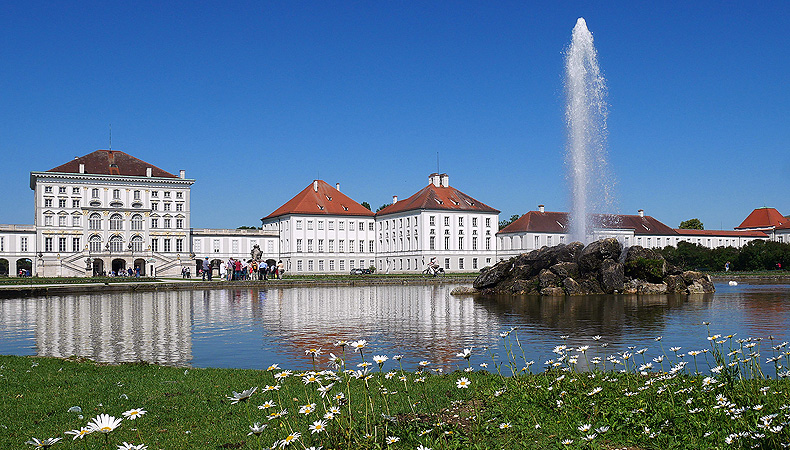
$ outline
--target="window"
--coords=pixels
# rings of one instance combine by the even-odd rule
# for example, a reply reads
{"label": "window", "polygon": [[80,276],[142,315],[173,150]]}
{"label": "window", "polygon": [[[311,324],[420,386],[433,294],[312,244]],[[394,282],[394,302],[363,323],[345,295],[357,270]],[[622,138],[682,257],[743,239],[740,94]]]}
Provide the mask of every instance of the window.
{"label": "window", "polygon": [[324,260],[319,260],[318,263],[318,268],[319,272],[323,272],[324,270]]}
{"label": "window", "polygon": [[318,230],[323,230],[324,228],[324,222],[323,220],[319,220],[318,223]]}
{"label": "window", "polygon": [[233,239],[235,240],[232,240],[232,253],[237,254],[239,253],[239,242],[237,239]]}
{"label": "window", "polygon": [[143,238],[140,236],[134,236],[131,240],[132,247],[132,251],[135,252],[142,252],[143,250]]}
{"label": "window", "polygon": [[472,269],[476,270],[477,268],[478,270],[478,258],[473,258],[472,261]]}
{"label": "window", "polygon": [[477,237],[473,237],[472,240],[472,250],[478,250],[478,239]]}
{"label": "window", "polygon": [[335,260],[329,260],[329,271],[335,271]]}
{"label": "window", "polygon": [[89,248],[90,252],[94,253],[101,252],[102,248],[102,244],[100,236],[96,235],[92,235],[89,239]]}
{"label": "window", "polygon": [[171,192],[169,191],[164,191],[163,196],[164,194],[164,198],[170,198],[171,196]]}
{"label": "window", "polygon": [[302,260],[297,260],[297,272],[299,272],[303,271],[303,264]]}
{"label": "window", "polygon": [[355,261],[353,260],[349,260],[349,265],[350,269],[354,269],[355,267]]}
{"label": "window", "polygon": [[369,240],[369,253],[374,253],[374,240]]}
{"label": "window", "polygon": [[444,217],[444,224],[445,226],[449,226],[450,224],[450,220],[449,216],[445,216],[447,217]]}
{"label": "window", "polygon": [[448,270],[450,269],[450,258],[445,258],[445,269]]}
{"label": "window", "polygon": [[58,240],[58,251],[64,254],[67,250],[67,238],[61,236]]}
{"label": "window", "polygon": [[358,230],[363,231],[364,231],[364,222],[360,221],[358,225]]}
{"label": "window", "polygon": [[58,201],[59,206],[57,207],[62,208],[66,208],[67,201],[68,200],[64,198],[60,198]]}
{"label": "window", "polygon": [[59,189],[58,190],[60,194],[65,194],[66,192],[66,187],[59,187]]}
{"label": "window", "polygon": [[96,199],[100,198],[99,197],[99,189],[97,188],[93,188],[91,191],[91,198]]}
{"label": "window", "polygon": [[72,199],[72,208],[79,208],[80,206],[80,199]]}
{"label": "window", "polygon": [[28,238],[26,237],[21,237],[20,240],[20,250],[23,252],[27,252],[28,250]]}
{"label": "window", "polygon": [[121,214],[113,214],[110,218],[110,230],[122,230],[123,228],[123,218]]}
{"label": "window", "polygon": [[53,186],[45,186],[44,191],[46,193],[51,193],[53,192],[52,187]]}
{"label": "window", "polygon": [[552,246],[552,236],[550,235],[548,236],[547,237],[547,244],[548,246]]}
{"label": "window", "polygon": [[458,260],[459,265],[459,269],[464,269],[464,258],[459,258],[459,262]]}
{"label": "window", "polygon": [[364,253],[364,240],[359,240],[359,251],[360,253]]}
{"label": "window", "polygon": [[152,218],[151,221],[151,228],[154,229],[158,228],[159,226],[158,218]]}
{"label": "window", "polygon": [[345,270],[345,260],[340,260],[339,263],[339,271],[341,271],[341,272]]}
{"label": "window", "polygon": [[449,249],[450,247],[450,237],[448,236],[447,235],[444,239],[444,243],[445,249]]}
{"label": "window", "polygon": [[369,223],[369,231],[374,231],[374,223],[375,222],[371,221]]}
{"label": "window", "polygon": [[49,208],[53,207],[53,200],[52,198],[48,198],[44,200],[44,207]]}
{"label": "window", "polygon": [[45,240],[45,252],[52,252],[53,250],[53,238],[51,237],[46,237]]}
{"label": "window", "polygon": [[354,228],[354,223],[353,221],[349,221],[349,228],[348,226],[349,231],[354,231],[355,227]]}
{"label": "window", "polygon": [[218,239],[213,239],[212,245],[213,247],[213,252],[215,253],[219,253],[220,251],[220,240]]}
{"label": "window", "polygon": [[5,251],[4,244],[4,237],[2,236],[0,236],[0,252],[4,252]]}
{"label": "window", "polygon": [[197,239],[193,242],[193,248],[195,253],[200,253],[202,250],[202,245],[201,240]]}
{"label": "window", "polygon": [[159,195],[158,191],[152,191],[151,193],[151,197],[156,198],[158,198],[158,193]]}
{"label": "window", "polygon": [[158,246],[159,240],[158,238],[153,238],[151,241],[151,250],[154,252],[158,252],[159,250]]}
{"label": "window", "polygon": [[171,228],[171,219],[166,217],[166,218],[163,219],[163,228],[167,229]]}
{"label": "window", "polygon": [[328,230],[334,230],[334,222],[335,221],[332,220],[328,221]]}
{"label": "window", "polygon": [[338,250],[341,254],[342,253],[346,250],[344,250],[344,245],[345,241],[341,239],[342,240],[339,240]]}
{"label": "window", "polygon": [[183,211],[183,204],[181,203],[177,203],[176,206],[176,211]]}
{"label": "window", "polygon": [[313,260],[308,260],[308,271],[311,272],[315,269],[314,268]]}
{"label": "window", "polygon": [[[355,241],[353,240],[349,240],[349,246],[348,244],[349,252],[352,253],[353,253],[355,249]],[[352,221],[351,223],[353,223]]]}
{"label": "window", "polygon": [[141,191],[137,190],[133,191],[133,199],[136,200],[140,200],[141,198]]}
{"label": "window", "polygon": [[122,252],[123,250],[123,238],[120,236],[116,235],[111,237],[109,241],[110,249],[111,252]]}
{"label": "window", "polygon": [[143,228],[143,219],[142,215],[138,214],[136,214],[131,217],[131,230],[136,231],[141,231]]}
{"label": "window", "polygon": [[73,187],[72,192],[73,195],[79,195],[80,193],[80,188],[78,187]]}
{"label": "window", "polygon": [[331,238],[328,242],[328,252],[330,253],[334,252],[334,240],[332,239]]}
{"label": "window", "polygon": [[170,211],[171,209],[171,204],[170,202],[166,202],[163,204],[164,210],[165,211]]}
{"label": "window", "polygon": [[307,242],[307,252],[313,252],[313,239],[308,239]]}
{"label": "window", "polygon": [[462,236],[458,238],[458,250],[463,250],[464,246],[463,247],[464,241],[464,236],[463,238]]}
{"label": "window", "polygon": [[[323,249],[324,247],[324,240],[322,239],[318,239],[318,252],[320,253],[324,251]],[[319,223],[321,223],[320,221]]]}
{"label": "window", "polygon": [[431,250],[435,250],[435,236],[430,236],[429,241],[429,249]]}
{"label": "window", "polygon": [[158,204],[157,202],[153,202],[152,201],[151,206],[152,211],[157,211],[158,209]]}
{"label": "window", "polygon": [[313,222],[312,220],[308,220],[307,223],[307,230],[313,230]]}
{"label": "window", "polygon": [[183,227],[183,219],[179,218],[177,219],[176,220],[176,228],[178,229],[182,229]]}
{"label": "window", "polygon": [[302,220],[296,220],[296,230],[302,230]]}
{"label": "window", "polygon": [[478,221],[476,217],[473,217],[472,220],[472,225],[473,227],[477,227]]}
{"label": "window", "polygon": [[296,252],[302,252],[302,239],[297,239],[296,242]]}
{"label": "window", "polygon": [[464,225],[464,217],[458,217],[458,223],[459,227],[463,227]]}
{"label": "window", "polygon": [[343,221],[339,221],[338,224],[338,230],[343,231],[344,229],[345,222]]}
{"label": "window", "polygon": [[183,192],[177,192],[176,194],[176,198],[178,199],[182,199],[183,197]]}
{"label": "window", "polygon": [[171,239],[163,239],[163,251],[166,252],[171,252]]}
{"label": "window", "polygon": [[79,252],[81,251],[80,244],[81,239],[78,237],[73,237],[72,240],[72,252]]}
{"label": "window", "polygon": [[120,199],[120,190],[118,189],[114,189],[112,193],[113,197],[113,199]]}
{"label": "window", "polygon": [[52,226],[53,224],[53,216],[49,215],[48,215],[44,217],[45,226]]}
{"label": "window", "polygon": [[488,227],[492,226],[491,225],[491,220],[490,218],[486,218],[485,222],[485,226]]}

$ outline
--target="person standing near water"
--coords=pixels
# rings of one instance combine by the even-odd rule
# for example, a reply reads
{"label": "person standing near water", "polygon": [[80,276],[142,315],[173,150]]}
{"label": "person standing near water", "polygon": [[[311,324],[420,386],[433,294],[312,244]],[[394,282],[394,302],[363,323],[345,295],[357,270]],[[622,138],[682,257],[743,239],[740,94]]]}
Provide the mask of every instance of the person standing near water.
{"label": "person standing near water", "polygon": [[730,263],[728,260],[725,264],[725,272],[729,272],[730,267]]}

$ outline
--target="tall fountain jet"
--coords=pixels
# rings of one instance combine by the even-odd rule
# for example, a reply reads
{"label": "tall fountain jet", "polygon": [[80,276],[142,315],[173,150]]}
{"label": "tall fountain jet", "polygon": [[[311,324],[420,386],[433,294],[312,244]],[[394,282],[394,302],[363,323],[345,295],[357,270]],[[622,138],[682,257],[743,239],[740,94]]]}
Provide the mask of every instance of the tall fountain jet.
{"label": "tall fountain jet", "polygon": [[606,122],[607,118],[606,83],[598,65],[597,53],[593,44],[593,37],[583,18],[579,18],[572,32],[572,39],[565,55],[565,78],[567,135],[566,164],[571,197],[570,236],[572,241],[579,241],[586,244],[592,235],[592,228],[597,225],[591,221],[591,213],[606,213],[613,206],[611,191],[613,184],[608,173],[606,159]]}

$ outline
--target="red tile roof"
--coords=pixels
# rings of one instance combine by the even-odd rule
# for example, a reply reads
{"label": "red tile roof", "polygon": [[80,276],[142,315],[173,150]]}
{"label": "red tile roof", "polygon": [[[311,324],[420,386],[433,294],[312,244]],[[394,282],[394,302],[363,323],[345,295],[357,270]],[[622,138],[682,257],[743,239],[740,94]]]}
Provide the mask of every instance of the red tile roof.
{"label": "red tile roof", "polygon": [[494,213],[498,214],[500,211],[493,208],[452,187],[438,187],[433,184],[430,184],[406,199],[397,201],[376,213],[378,215],[383,215],[416,210],[440,210],[463,211]]}
{"label": "red tile roof", "polygon": [[781,215],[775,208],[764,207],[760,208],[754,209],[744,221],[737,227],[734,229],[770,229],[778,226],[787,223],[788,219]]}
{"label": "red tile roof", "polygon": [[123,152],[114,150],[97,150],[93,152],[73,160],[49,170],[47,172],[70,173],[76,174],[80,173],[80,164],[84,164],[84,173],[88,174],[107,175],[138,176],[145,177],[147,168],[152,168],[152,177],[171,178],[177,178],[179,177],[148,163]]}
{"label": "red tile roof", "polygon": [[[569,212],[550,212],[530,211],[497,233],[535,232],[552,233],[568,233]],[[651,216],[629,215],[593,214],[603,228],[614,229],[634,230],[634,235],[677,235],[674,230]]]}
{"label": "red tile roof", "polygon": [[289,214],[294,214],[356,216],[373,216],[375,214],[322,180],[316,180],[272,213],[262,219],[264,220]]}
{"label": "red tile roof", "polygon": [[707,230],[685,229],[674,229],[678,234],[688,236],[711,236],[734,237],[745,237],[766,238],[769,236],[762,231],[740,230]]}

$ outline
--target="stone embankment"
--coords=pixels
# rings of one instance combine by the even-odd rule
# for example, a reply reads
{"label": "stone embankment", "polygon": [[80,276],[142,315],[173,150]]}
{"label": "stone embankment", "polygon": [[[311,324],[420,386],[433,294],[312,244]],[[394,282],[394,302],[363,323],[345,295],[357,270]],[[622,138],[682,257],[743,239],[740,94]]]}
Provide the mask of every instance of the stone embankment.
{"label": "stone embankment", "polygon": [[510,294],[536,294],[550,296],[608,294],[659,294],[676,293],[689,294],[714,292],[715,288],[709,276],[701,272],[683,271],[667,263],[659,252],[639,246],[631,246],[625,251],[616,239],[610,238],[597,241],[585,246],[579,242],[542,248],[502,261],[491,267],[484,269],[474,282],[473,287],[485,294],[503,293]]}

